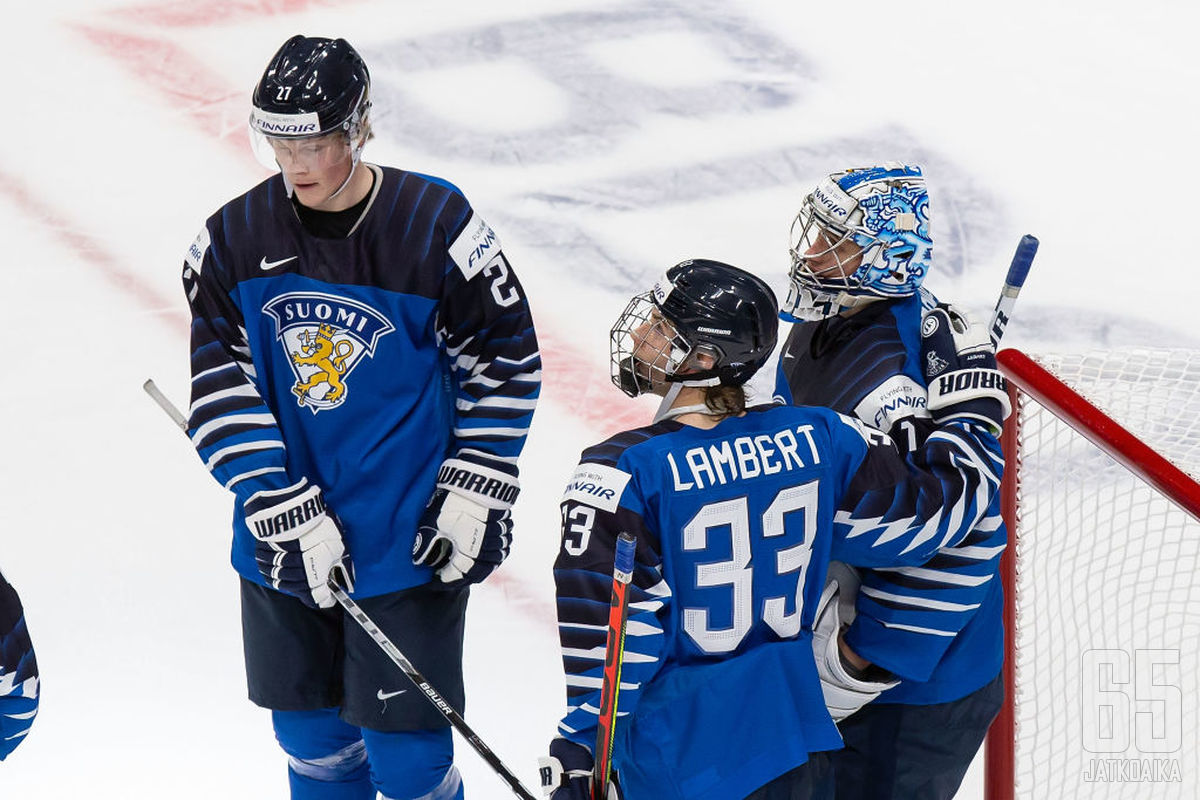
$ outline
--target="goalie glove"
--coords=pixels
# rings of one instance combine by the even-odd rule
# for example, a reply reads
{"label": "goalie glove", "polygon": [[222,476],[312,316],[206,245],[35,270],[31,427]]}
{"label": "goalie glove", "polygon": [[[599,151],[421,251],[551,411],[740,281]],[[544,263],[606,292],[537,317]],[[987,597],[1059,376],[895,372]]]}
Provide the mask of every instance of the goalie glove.
{"label": "goalie glove", "polygon": [[873,666],[863,673],[844,662],[839,645],[841,627],[839,607],[839,585],[837,579],[829,579],[820,600],[814,624],[813,649],[826,707],[836,723],[851,715],[876,698],[883,691],[897,685],[898,681],[889,677],[891,673]]}
{"label": "goalie glove", "polygon": [[995,351],[986,328],[967,313],[951,305],[940,304],[923,316],[921,359],[928,389],[928,409],[934,421],[940,424],[956,419],[971,419],[986,423],[997,435],[1011,410],[1006,381],[997,368]]}
{"label": "goalie glove", "polygon": [[446,583],[461,581],[476,583],[482,581],[500,565],[510,552],[512,526],[510,508],[520,490],[516,478],[502,472],[470,462],[451,458],[440,467],[436,487],[419,523],[413,550],[413,563],[434,568],[439,579]]}
{"label": "goalie glove", "polygon": [[[310,606],[325,608],[333,607],[336,602],[327,584],[331,570],[344,558],[345,550],[339,525],[327,510],[320,488],[303,481],[281,492],[288,499],[280,500],[259,493],[245,502],[246,523],[256,542],[255,556],[259,571],[274,588],[297,597]],[[353,588],[349,583],[349,570],[344,569],[346,589],[351,592]]]}
{"label": "goalie glove", "polygon": [[[562,737],[557,737],[550,744],[550,756],[539,758],[539,776],[543,794],[552,800],[592,800],[593,774],[594,760],[591,752],[585,747]],[[623,800],[616,781],[609,781],[605,800]]]}

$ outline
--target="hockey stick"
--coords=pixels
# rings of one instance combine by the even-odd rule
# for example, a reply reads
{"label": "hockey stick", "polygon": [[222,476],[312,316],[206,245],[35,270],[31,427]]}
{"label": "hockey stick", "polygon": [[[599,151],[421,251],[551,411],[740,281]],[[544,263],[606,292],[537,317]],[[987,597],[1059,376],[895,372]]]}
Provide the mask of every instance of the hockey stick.
{"label": "hockey stick", "polygon": [[175,423],[178,427],[186,433],[187,429],[187,422],[183,415],[173,403],[165,397],[152,379],[147,379],[142,386],[144,390]]}
{"label": "hockey stick", "polygon": [[437,709],[509,786],[516,795],[524,800],[535,800],[535,798],[468,725],[463,717],[450,705],[344,590],[336,576],[345,569],[338,563],[328,581],[328,586],[339,603],[401,670],[416,687],[420,689]]}
{"label": "hockey stick", "polygon": [[[343,608],[365,631],[416,687],[421,690],[435,707],[484,759],[522,800],[537,800],[469,726],[464,719],[425,678],[346,592],[338,578],[345,568],[339,563],[334,568],[329,577],[327,585],[335,598]],[[142,387],[169,417],[186,433],[187,421],[179,410],[158,388],[152,379],[148,379]]]}
{"label": "hockey stick", "polygon": [[1022,288],[1039,245],[1039,241],[1034,235],[1026,234],[1021,238],[1013,257],[1005,280],[1005,284],[995,307],[989,328],[992,345],[997,346],[1005,331],[1018,295]]}
{"label": "hockey stick", "polygon": [[623,531],[617,538],[600,706],[593,776],[592,800],[604,800],[607,796],[615,729],[628,611],[628,592],[633,573],[636,538]]}

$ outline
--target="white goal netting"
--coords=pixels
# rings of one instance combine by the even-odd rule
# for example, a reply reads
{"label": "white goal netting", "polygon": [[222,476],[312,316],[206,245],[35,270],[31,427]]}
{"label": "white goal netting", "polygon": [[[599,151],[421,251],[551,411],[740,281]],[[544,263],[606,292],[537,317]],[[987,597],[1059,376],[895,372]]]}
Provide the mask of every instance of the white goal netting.
{"label": "white goal netting", "polygon": [[[1017,407],[1021,446],[1017,468],[1018,493],[1015,788],[1020,798],[1200,798],[1200,523],[1023,391]],[[1080,356],[1037,356],[1037,362],[1193,479],[1200,480],[1200,352],[1136,350]]]}

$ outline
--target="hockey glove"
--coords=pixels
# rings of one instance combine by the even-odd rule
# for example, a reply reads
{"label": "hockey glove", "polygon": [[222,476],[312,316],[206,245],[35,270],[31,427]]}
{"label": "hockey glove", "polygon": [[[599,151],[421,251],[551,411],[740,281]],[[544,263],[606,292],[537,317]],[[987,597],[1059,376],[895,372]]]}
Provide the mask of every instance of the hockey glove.
{"label": "hockey glove", "polygon": [[[594,764],[592,753],[585,747],[558,736],[550,744],[550,756],[539,758],[539,774],[543,794],[554,800],[592,800],[592,776]],[[616,781],[609,781],[606,800],[621,800],[622,796]]]}
{"label": "hockey glove", "polygon": [[843,660],[838,642],[841,629],[837,580],[831,579],[827,583],[818,606],[813,635],[813,649],[826,707],[836,723],[851,715],[876,698],[881,692],[898,684],[897,680],[890,678],[890,673],[877,667],[871,667],[866,674],[860,673]]}
{"label": "hockey glove", "polygon": [[492,573],[509,554],[512,524],[509,510],[519,491],[516,478],[502,472],[458,459],[447,459],[440,468],[436,488],[420,520],[413,549],[413,563],[434,568],[440,580],[446,583],[457,582],[478,583]]}
{"label": "hockey glove", "polygon": [[922,326],[922,350],[921,357],[928,389],[928,409],[935,422],[944,423],[954,419],[972,419],[986,423],[997,435],[1011,410],[1005,380],[997,368],[994,347],[991,343],[987,329],[965,312],[951,305],[940,304],[924,316]]}
{"label": "hockey glove", "polygon": [[[303,481],[288,490],[288,499],[263,507],[261,493],[246,502],[246,523],[256,540],[256,560],[259,571],[274,588],[297,597],[310,606],[328,608],[336,602],[327,584],[331,569],[343,559],[345,552],[341,531],[336,521],[328,512],[319,487],[311,486],[298,493],[306,485]],[[347,584],[349,580],[349,570],[343,570]]]}

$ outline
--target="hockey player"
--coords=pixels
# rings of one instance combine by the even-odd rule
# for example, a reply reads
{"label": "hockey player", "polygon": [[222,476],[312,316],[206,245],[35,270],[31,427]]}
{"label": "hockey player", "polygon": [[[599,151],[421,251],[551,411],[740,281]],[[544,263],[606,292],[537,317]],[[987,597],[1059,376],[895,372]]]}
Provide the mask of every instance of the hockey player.
{"label": "hockey player", "polygon": [[32,725],[38,709],[39,687],[38,667],[25,621],[23,609],[18,594],[0,573],[0,760],[4,760],[24,739]]}
{"label": "hockey player", "polygon": [[[882,671],[849,672],[840,655],[838,607],[824,587],[830,558],[871,566],[921,563],[943,546],[955,543],[977,524],[998,487],[999,445],[990,428],[1004,413],[995,389],[972,393],[944,410],[948,419],[905,459],[887,436],[831,409],[768,405],[745,408],[744,383],[764,364],[776,344],[778,305],[769,287],[757,277],[725,264],[697,259],[676,265],[647,293],[633,298],[611,331],[612,379],[627,394],[655,393],[666,397],[656,422],[586,449],[562,499],[562,546],[555,565],[560,635],[569,703],[541,772],[544,787],[557,800],[589,800],[615,542],[623,531],[637,540],[613,760],[617,780],[603,794],[634,800],[774,800],[833,796],[827,753],[842,744],[822,692],[838,707],[856,707],[888,684]],[[964,366],[952,337],[931,330],[928,353],[954,375]],[[979,406],[985,420],[955,414]]]}
{"label": "hockey player", "polygon": [[487,577],[507,557],[511,531],[510,508],[518,493],[518,461],[540,388],[540,359],[527,300],[494,232],[455,186],[441,179],[364,162],[361,150],[370,137],[370,75],[360,55],[344,40],[295,36],[278,49],[254,90],[250,127],[256,148],[279,172],[210,216],[187,255],[182,278],[192,312],[190,436],[213,477],[235,494],[232,562],[241,580],[243,631],[250,700],[271,710],[276,737],[288,756],[291,797],[300,800],[376,798],[444,800],[464,797],[446,721],[358,626],[347,621],[326,583],[336,564],[363,609],[457,709],[463,709],[462,644],[468,586]]}
{"label": "hockey player", "polygon": [[[777,392],[798,405],[826,405],[888,433],[902,452],[917,452],[935,428],[937,411],[946,401],[934,365],[920,360],[921,322],[938,301],[921,285],[932,265],[929,200],[921,168],[893,163],[878,167],[851,169],[827,176],[805,199],[792,227],[790,291],[781,317],[795,322],[780,353]],[[865,571],[846,641],[857,665],[874,664],[902,678],[900,684],[839,725],[846,747],[833,755],[839,800],[874,798],[918,800],[953,797],[1002,700],[1002,589],[997,573],[1006,538],[997,496],[965,540],[940,552],[926,565]]]}

